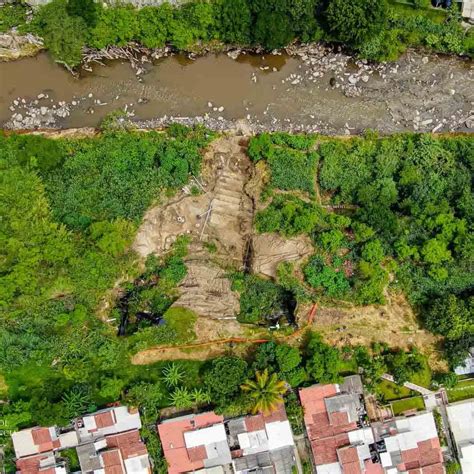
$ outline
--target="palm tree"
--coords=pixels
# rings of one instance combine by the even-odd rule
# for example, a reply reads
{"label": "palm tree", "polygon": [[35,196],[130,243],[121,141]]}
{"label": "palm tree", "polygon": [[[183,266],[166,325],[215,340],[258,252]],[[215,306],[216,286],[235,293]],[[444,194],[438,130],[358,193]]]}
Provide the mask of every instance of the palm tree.
{"label": "palm tree", "polygon": [[196,388],[191,392],[193,400],[196,405],[200,405],[210,403],[211,399],[209,392],[208,392],[201,388]]}
{"label": "palm tree", "polygon": [[164,368],[162,372],[163,376],[163,380],[168,387],[173,387],[177,386],[181,382],[182,382],[184,378],[184,374],[180,367],[177,364],[171,363]]}
{"label": "palm tree", "polygon": [[193,397],[187,388],[183,387],[177,387],[170,396],[173,405],[177,408],[182,409],[191,408],[194,404]]}
{"label": "palm tree", "polygon": [[283,403],[283,396],[287,391],[287,386],[284,381],[280,381],[275,373],[269,375],[268,370],[266,369],[262,372],[257,371],[255,380],[248,380],[240,387],[243,391],[248,393],[253,402],[252,412],[257,413],[261,412],[267,414],[275,410],[279,404]]}

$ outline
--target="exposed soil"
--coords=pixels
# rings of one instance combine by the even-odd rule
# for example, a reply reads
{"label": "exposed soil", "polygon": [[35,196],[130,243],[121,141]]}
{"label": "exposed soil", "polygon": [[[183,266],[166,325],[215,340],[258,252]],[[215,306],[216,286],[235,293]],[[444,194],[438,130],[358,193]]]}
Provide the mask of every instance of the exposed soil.
{"label": "exposed soil", "polygon": [[168,250],[179,235],[189,235],[194,241],[216,245],[216,257],[228,259],[228,262],[240,267],[243,263],[245,243],[252,230],[253,208],[252,200],[244,191],[244,187],[251,173],[250,162],[239,143],[240,137],[223,137],[213,142],[204,156],[202,177],[194,185],[205,192],[197,196],[190,195],[189,188],[185,188],[177,197],[165,204],[161,203],[147,212],[135,240],[134,248],[143,258],[152,253],[159,255]]}
{"label": "exposed soil", "polygon": [[431,368],[444,368],[444,363],[440,359],[438,349],[440,338],[425,330],[421,329],[413,311],[403,295],[399,294],[390,294],[387,299],[387,304],[382,306],[356,306],[320,307],[314,320],[313,329],[321,333],[329,343],[339,346],[360,344],[369,346],[375,342],[385,342],[391,347],[409,348],[411,346],[415,346],[428,356]]}
{"label": "exposed soil", "polygon": [[201,260],[186,260],[188,272],[186,277],[179,287],[181,295],[173,305],[186,308],[194,311],[198,314],[216,320],[234,320],[239,310],[239,301],[238,294],[231,290],[231,283],[225,271],[217,265],[211,262],[208,257]]}
{"label": "exposed soil", "polygon": [[303,236],[286,239],[277,234],[266,234],[256,235],[253,239],[253,247],[254,255],[252,267],[252,271],[257,274],[261,274],[272,278],[276,277],[277,268],[279,264],[285,261],[298,262],[313,253],[313,247],[308,236]]}
{"label": "exposed soil", "polygon": [[[191,309],[199,315],[213,319],[234,319],[239,311],[238,295],[231,290],[231,283],[227,275],[230,271],[241,270],[244,264],[246,244],[252,233],[253,207],[252,199],[243,191],[251,171],[250,162],[239,143],[240,137],[228,137],[219,139],[213,142],[204,156],[202,177],[195,181],[195,186],[201,188],[203,194],[196,196],[191,195],[188,187],[184,188],[178,197],[163,205],[158,205],[147,213],[134,243],[134,248],[143,258],[151,253],[160,255],[167,251],[179,235],[189,235],[192,241],[186,261],[188,274],[180,286],[181,295],[174,305]],[[238,328],[232,327],[232,334]]]}
{"label": "exposed soil", "polygon": [[[193,196],[188,186],[176,197],[151,209],[146,215],[133,247],[143,258],[152,253],[161,255],[167,251],[179,235],[186,234],[192,238],[186,263],[189,272],[179,288],[181,295],[174,305],[192,309],[199,316],[195,328],[197,340],[184,348],[168,347],[151,348],[135,355],[132,360],[135,365],[176,358],[203,359],[229,351],[228,339],[240,339],[238,345],[247,346],[250,342],[271,336],[264,328],[250,328],[235,321],[240,308],[238,294],[232,291],[228,273],[237,270],[247,270],[269,277],[275,277],[278,264],[284,261],[300,261],[312,253],[312,246],[309,237],[286,239],[274,234],[254,235],[252,229],[254,202],[265,180],[264,170],[254,169],[245,153],[244,138],[236,136],[225,136],[212,143],[206,153],[203,162],[203,173],[195,185],[202,188],[202,194]],[[336,307],[319,307],[312,327],[323,334],[328,342],[338,346],[363,344],[368,346],[373,342],[386,342],[392,347],[407,348],[413,344],[427,355],[433,368],[443,368],[437,349],[439,338],[420,328],[413,311],[403,296],[386,292],[387,305],[359,307],[343,303]],[[304,328],[311,306],[298,307],[297,320],[300,328]],[[283,339],[290,344],[301,344],[302,332]]]}
{"label": "exposed soil", "polygon": [[246,344],[236,345],[232,343],[215,344],[204,346],[190,347],[186,349],[182,349],[173,347],[159,348],[153,348],[139,352],[132,357],[131,362],[135,365],[145,365],[165,360],[205,360],[217,357],[226,354],[240,355],[245,353],[252,344]]}

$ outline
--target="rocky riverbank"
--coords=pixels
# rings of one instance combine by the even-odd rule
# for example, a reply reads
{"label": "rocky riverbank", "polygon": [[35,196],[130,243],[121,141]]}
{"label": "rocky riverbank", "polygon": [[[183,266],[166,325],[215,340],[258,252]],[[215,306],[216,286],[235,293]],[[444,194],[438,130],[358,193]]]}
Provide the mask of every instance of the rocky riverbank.
{"label": "rocky riverbank", "polygon": [[[372,64],[362,60],[356,60],[342,51],[318,45],[290,46],[286,51],[276,51],[258,56],[247,51],[233,48],[226,51],[227,57],[210,55],[200,58],[194,55],[185,59],[171,58],[162,59],[155,64],[151,61],[175,54],[166,48],[155,51],[151,60],[144,50],[109,50],[103,58],[91,53],[89,64],[124,56],[127,61],[133,58],[135,70],[125,87],[106,83],[98,90],[83,92],[67,100],[61,100],[44,90],[32,98],[17,96],[8,104],[10,116],[4,126],[11,129],[56,128],[97,124],[108,111],[122,109],[139,128],[160,128],[176,121],[189,125],[199,123],[216,130],[226,130],[242,126],[253,132],[268,130],[304,131],[339,135],[359,133],[368,127],[384,133],[403,131],[443,132],[472,131],[474,126],[474,63],[469,60],[410,51],[395,63]],[[165,64],[177,64],[176,75],[164,79]],[[108,67],[94,71],[88,80],[113,68],[116,62],[108,62]],[[242,90],[233,89],[225,81],[241,72],[236,83]],[[88,119],[84,123],[69,122],[80,113]],[[206,69],[190,67],[184,71],[188,64],[206,64]],[[285,67],[288,58],[295,58],[291,67]],[[221,98],[216,100],[216,87],[221,88]],[[169,109],[169,113],[152,113],[159,109]],[[81,86],[83,79],[75,79],[75,84]],[[194,91],[196,84],[200,84],[199,91]]]}
{"label": "rocky riverbank", "polygon": [[39,52],[44,49],[43,41],[39,38],[31,34],[21,35],[13,29],[8,33],[0,34],[0,61],[9,61],[19,59],[26,57],[34,56]]}

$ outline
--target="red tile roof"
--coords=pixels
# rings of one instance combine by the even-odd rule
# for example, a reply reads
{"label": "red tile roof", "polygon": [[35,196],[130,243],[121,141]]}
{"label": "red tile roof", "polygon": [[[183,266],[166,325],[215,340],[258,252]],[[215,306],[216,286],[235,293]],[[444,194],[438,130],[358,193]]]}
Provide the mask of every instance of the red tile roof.
{"label": "red tile roof", "polygon": [[345,463],[342,467],[342,470],[344,474],[361,474],[361,470],[359,460],[354,462]]}
{"label": "red tile roof", "polygon": [[147,454],[147,450],[146,446],[141,439],[140,435],[138,430],[134,430],[122,433],[114,435],[110,435],[106,437],[107,447],[112,448],[116,448],[120,450],[121,455],[124,460],[135,457]]}
{"label": "red tile roof", "polygon": [[335,412],[330,414],[329,413],[330,424],[333,426],[342,426],[346,425],[350,423],[348,415],[346,412]]}
{"label": "red tile roof", "polygon": [[[36,474],[40,472],[40,466],[40,462],[48,458],[48,455],[44,454],[38,454],[40,455],[31,456],[23,458],[17,460],[16,463],[17,470],[24,474]],[[54,468],[50,468],[52,469],[42,470],[41,473],[43,473],[54,472]]]}
{"label": "red tile roof", "polygon": [[304,410],[304,418],[316,465],[320,465],[338,462],[337,449],[349,444],[349,438],[346,433],[357,429],[357,423],[349,423],[347,413],[343,412],[335,412],[330,415],[328,414],[324,400],[338,393],[335,385],[318,385],[300,390],[300,397]]}
{"label": "red tile roof", "polygon": [[347,447],[339,449],[337,453],[338,453],[340,463],[344,465],[344,464],[354,462],[358,462],[359,458],[357,450],[355,447],[349,446],[351,447]]}
{"label": "red tile roof", "polygon": [[263,416],[264,415],[258,414],[260,415],[251,416],[247,416],[245,419],[245,425],[247,432],[251,432],[263,430],[265,429],[265,420]]}
{"label": "red tile roof", "polygon": [[105,474],[125,474],[125,472],[122,466],[116,465],[112,465],[114,466],[110,466],[104,467],[104,470]]}
{"label": "red tile roof", "polygon": [[199,446],[187,449],[188,456],[191,462],[203,461],[203,460],[207,459],[207,453],[206,449],[204,445],[200,446]]}
{"label": "red tile roof", "polygon": [[114,450],[109,450],[101,453],[101,457],[103,462],[105,474],[125,474],[126,471],[123,464],[121,453],[119,449],[112,449]]}
{"label": "red tile roof", "polygon": [[282,402],[277,409],[268,414],[264,414],[263,417],[265,423],[270,423],[278,421],[282,421],[282,422],[287,420],[287,416],[284,404]]}
{"label": "red tile roof", "polygon": [[35,444],[35,445],[39,445],[49,443],[53,442],[52,441],[51,435],[49,429],[50,428],[33,428],[31,431],[32,438]]}
{"label": "red tile roof", "polygon": [[[399,465],[399,469],[405,471],[421,472],[423,474],[438,474],[439,472],[443,472],[443,458],[439,440],[437,437],[417,443],[417,448],[410,449],[401,452],[402,463]],[[439,466],[441,466],[442,471],[439,471]]]}
{"label": "red tile roof", "polygon": [[111,410],[107,412],[101,413],[95,415],[94,417],[96,425],[98,429],[107,427],[112,426],[115,424],[114,418]]}
{"label": "red tile roof", "polygon": [[315,440],[311,440],[311,445],[313,453],[314,458],[316,465],[321,465],[325,464],[338,462],[337,451],[338,447],[347,446],[349,443],[349,438],[347,434],[339,434],[339,435],[327,437],[328,438],[320,438]]}
{"label": "red tile roof", "polygon": [[204,467],[203,460],[201,460],[206,458],[195,459],[195,452],[192,455],[194,459],[190,459],[189,451],[186,449],[184,437],[185,432],[214,425],[224,421],[223,417],[212,412],[195,415],[191,418],[172,420],[166,422],[158,425],[158,429],[163,449],[164,454],[169,466],[168,470],[169,474],[177,474],[197,470]]}
{"label": "red tile roof", "polygon": [[370,460],[366,460],[364,466],[365,470],[365,474],[383,474],[384,470],[381,464],[379,463],[374,463]]}

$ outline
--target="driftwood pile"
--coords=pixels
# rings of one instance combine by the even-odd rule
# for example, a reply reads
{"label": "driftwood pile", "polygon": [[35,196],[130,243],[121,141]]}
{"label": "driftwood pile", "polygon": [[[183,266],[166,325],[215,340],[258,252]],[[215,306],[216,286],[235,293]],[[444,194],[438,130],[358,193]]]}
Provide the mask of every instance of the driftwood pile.
{"label": "driftwood pile", "polygon": [[171,54],[171,48],[167,47],[159,48],[147,48],[137,43],[130,43],[124,46],[118,46],[112,45],[99,50],[93,48],[85,47],[83,51],[83,58],[82,63],[84,69],[89,70],[91,63],[97,63],[103,65],[105,60],[125,60],[129,61],[132,68],[136,71],[136,75],[139,76],[145,72],[144,64],[151,61],[151,59],[158,59],[167,56]]}

